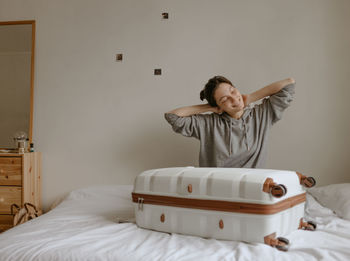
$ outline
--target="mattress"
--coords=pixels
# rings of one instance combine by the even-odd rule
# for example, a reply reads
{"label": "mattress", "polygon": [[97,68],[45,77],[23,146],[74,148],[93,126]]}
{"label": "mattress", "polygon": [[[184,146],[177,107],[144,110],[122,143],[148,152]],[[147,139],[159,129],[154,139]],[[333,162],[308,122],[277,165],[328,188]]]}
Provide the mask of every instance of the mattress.
{"label": "mattress", "polygon": [[350,260],[350,221],[339,218],[329,209],[321,206],[311,195],[307,194],[305,211],[307,219],[317,222],[317,231],[298,230],[287,235],[291,242],[288,252],[282,252],[262,243],[245,243],[237,241],[231,241],[208,239],[193,236],[165,233],[139,228],[133,222],[119,223],[126,221],[132,221],[134,212],[131,198],[132,186],[119,186],[102,186],[85,188],[72,191],[56,208],[37,218],[0,234],[0,260],[29,260],[44,261],[55,260],[59,261],[73,260],[171,260],[266,260],[266,256],[271,260]]}

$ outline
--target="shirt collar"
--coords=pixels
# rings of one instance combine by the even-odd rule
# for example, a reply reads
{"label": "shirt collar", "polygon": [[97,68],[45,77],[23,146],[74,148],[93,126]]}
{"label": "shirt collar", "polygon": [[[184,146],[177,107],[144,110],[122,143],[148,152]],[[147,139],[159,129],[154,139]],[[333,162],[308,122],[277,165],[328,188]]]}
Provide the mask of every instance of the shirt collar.
{"label": "shirt collar", "polygon": [[242,118],[236,119],[234,118],[229,115],[228,113],[224,112],[221,114],[222,118],[228,121],[230,121],[234,123],[236,123],[240,122],[241,119],[246,119],[249,114],[250,108],[248,107],[246,108],[245,108],[243,113],[241,117]]}

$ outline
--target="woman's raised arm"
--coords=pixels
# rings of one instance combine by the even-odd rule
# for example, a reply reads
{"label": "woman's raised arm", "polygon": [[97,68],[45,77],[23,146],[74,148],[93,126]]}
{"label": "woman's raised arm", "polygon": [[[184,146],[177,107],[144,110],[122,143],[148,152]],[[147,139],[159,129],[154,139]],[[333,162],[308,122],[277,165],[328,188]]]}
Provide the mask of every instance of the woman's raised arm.
{"label": "woman's raised arm", "polygon": [[172,113],[178,115],[176,116],[184,117],[202,113],[206,112],[210,112],[221,113],[223,112],[217,108],[219,107],[213,107],[208,104],[199,104],[201,105],[197,105],[187,106],[175,109],[168,112],[166,113]]}
{"label": "woman's raised arm", "polygon": [[275,82],[260,89],[250,94],[244,95],[242,96],[245,96],[245,105],[247,105],[251,103],[259,100],[265,97],[270,96],[278,92],[286,86],[290,84],[295,84],[295,80],[292,78],[288,78],[283,80]]}

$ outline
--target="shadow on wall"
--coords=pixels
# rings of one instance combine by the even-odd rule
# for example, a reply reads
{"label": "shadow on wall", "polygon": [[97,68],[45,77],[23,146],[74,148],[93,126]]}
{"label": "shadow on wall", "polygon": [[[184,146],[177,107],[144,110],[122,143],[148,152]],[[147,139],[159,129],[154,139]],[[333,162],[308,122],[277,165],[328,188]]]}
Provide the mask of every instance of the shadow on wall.
{"label": "shadow on wall", "polygon": [[184,137],[175,133],[170,129],[154,128],[154,125],[153,128],[147,129],[140,129],[132,139],[124,139],[120,145],[119,143],[119,150],[123,152],[118,158],[123,164],[139,171],[143,171],[148,169],[183,166],[198,166],[198,158],[199,144],[197,140]]}

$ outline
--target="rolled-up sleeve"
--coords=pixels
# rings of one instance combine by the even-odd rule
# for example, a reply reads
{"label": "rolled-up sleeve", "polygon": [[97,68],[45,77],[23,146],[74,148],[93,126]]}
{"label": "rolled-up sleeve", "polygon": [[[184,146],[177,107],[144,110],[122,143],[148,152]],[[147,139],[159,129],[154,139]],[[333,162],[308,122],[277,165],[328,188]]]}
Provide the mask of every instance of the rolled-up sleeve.
{"label": "rolled-up sleeve", "polygon": [[200,138],[200,132],[201,126],[206,123],[205,122],[204,117],[206,117],[202,114],[198,114],[190,116],[185,117],[181,117],[175,114],[171,113],[166,113],[164,114],[165,118],[172,127],[172,128],[175,132],[187,137],[194,137],[198,139]]}
{"label": "rolled-up sleeve", "polygon": [[263,103],[267,108],[271,114],[272,124],[273,124],[282,118],[283,113],[286,108],[290,106],[291,102],[293,101],[295,90],[295,84],[289,84],[282,89],[278,92],[272,95],[267,99]]}

